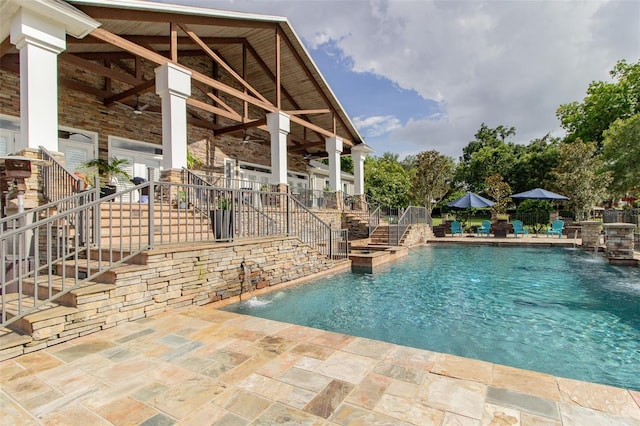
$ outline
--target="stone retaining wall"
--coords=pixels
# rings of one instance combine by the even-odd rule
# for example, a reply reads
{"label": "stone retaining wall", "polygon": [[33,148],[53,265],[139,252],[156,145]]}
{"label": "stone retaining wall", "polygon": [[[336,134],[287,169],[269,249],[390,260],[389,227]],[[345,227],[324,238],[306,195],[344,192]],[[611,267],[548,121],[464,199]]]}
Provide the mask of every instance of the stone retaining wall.
{"label": "stone retaining wall", "polygon": [[274,237],[229,243],[176,245],[143,253],[134,258],[135,264],[127,264],[108,271],[103,278],[116,284],[100,284],[75,290],[68,296],[77,301],[75,308],[64,306],[26,316],[30,321],[23,327],[32,337],[13,345],[3,341],[0,347],[0,360],[14,357],[112,327],[118,324],[151,316],[164,311],[191,305],[201,305],[235,299],[242,294],[251,293],[256,290],[263,292],[269,287],[292,282],[299,282],[316,274],[350,267],[350,261],[332,261],[320,255],[314,250],[292,237]]}

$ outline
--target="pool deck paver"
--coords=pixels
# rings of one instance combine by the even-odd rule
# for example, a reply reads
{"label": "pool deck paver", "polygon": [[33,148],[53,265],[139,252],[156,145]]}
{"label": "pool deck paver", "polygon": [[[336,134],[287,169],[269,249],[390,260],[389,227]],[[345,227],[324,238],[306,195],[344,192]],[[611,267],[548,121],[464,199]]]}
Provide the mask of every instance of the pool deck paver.
{"label": "pool deck paver", "polygon": [[0,363],[0,424],[25,425],[272,425],[276,424],[317,425],[535,425],[577,426],[602,425],[640,425],[640,392],[563,378],[475,360],[222,311],[209,306],[183,308],[134,322],[127,323]]}

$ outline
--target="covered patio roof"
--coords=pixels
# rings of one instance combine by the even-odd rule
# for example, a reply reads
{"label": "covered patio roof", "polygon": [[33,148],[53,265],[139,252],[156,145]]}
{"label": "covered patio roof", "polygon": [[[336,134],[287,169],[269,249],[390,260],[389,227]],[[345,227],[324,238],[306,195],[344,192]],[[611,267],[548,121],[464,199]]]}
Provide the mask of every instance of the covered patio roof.
{"label": "covered patio roof", "polygon": [[[58,84],[102,98],[106,107],[119,101],[135,108],[138,95],[154,92],[154,79],[144,79],[138,65],[142,61],[158,65],[171,61],[187,68],[181,61],[188,57],[206,57],[214,63],[212,76],[192,69],[192,86],[205,95],[206,102],[192,97],[187,100],[189,123],[212,130],[214,136],[229,134],[242,138],[245,134],[269,144],[270,139],[266,127],[266,113],[283,111],[291,116],[291,131],[288,138],[288,151],[317,156],[325,156],[325,138],[337,136],[343,139],[345,153],[350,152],[350,147],[363,141],[361,137],[286,18],[282,17],[248,14],[131,0],[70,0],[66,2],[100,23],[100,27],[81,39],[67,36],[67,48],[58,59],[103,77],[106,85],[100,89],[74,81],[61,80]],[[0,45],[0,68],[19,73],[18,52],[6,36]],[[122,89],[115,89],[111,81],[117,81]],[[123,60],[135,59],[134,67]],[[223,82],[218,75],[226,75]]]}

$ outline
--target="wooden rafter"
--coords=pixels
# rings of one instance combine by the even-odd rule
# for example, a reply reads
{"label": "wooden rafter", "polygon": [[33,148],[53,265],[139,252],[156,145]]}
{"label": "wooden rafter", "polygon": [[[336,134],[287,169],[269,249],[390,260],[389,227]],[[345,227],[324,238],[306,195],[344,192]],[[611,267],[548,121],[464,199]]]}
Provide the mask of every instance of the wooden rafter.
{"label": "wooden rafter", "polygon": [[[249,51],[254,59],[265,73],[272,81],[272,82],[276,83],[276,78],[262,58],[258,54],[250,43],[246,43],[247,50]],[[301,110],[299,105],[286,89],[285,87],[281,87],[282,93],[297,110]],[[318,137],[322,138],[322,135],[318,134]],[[305,139],[306,137],[306,126],[305,128]],[[308,120],[307,116],[304,118]]]}
{"label": "wooden rafter", "polygon": [[317,114],[321,114],[330,113],[333,111],[329,109],[314,109],[312,110],[295,110],[283,111],[286,113],[290,115],[302,115]]}
{"label": "wooden rafter", "polygon": [[245,80],[232,69],[226,62],[210,48],[187,26],[183,24],[178,24],[179,27],[192,39],[197,43],[200,48],[204,51],[217,63],[221,66],[246,89],[263,102],[270,104],[270,102],[265,98]]}
{"label": "wooden rafter", "polygon": [[178,62],[178,28],[176,22],[170,22],[170,59],[175,62]]}
{"label": "wooden rafter", "polygon": [[59,77],[58,82],[59,86],[65,87],[69,89],[82,92],[87,93],[100,98],[105,98],[111,95],[111,92],[104,90],[99,89],[77,81],[65,78]]}
{"label": "wooden rafter", "polygon": [[[316,132],[328,137],[334,137],[336,136],[335,132],[328,131],[316,125],[302,119],[294,115],[290,116],[290,121],[292,122],[308,128]],[[349,139],[345,138],[341,138],[344,142],[350,145],[354,143]]]}
{"label": "wooden rafter", "polygon": [[202,92],[208,97],[228,111],[229,113],[233,114],[237,114],[240,116],[234,109],[213,93],[207,90],[206,86],[198,82],[193,82],[193,86],[200,90]]}
{"label": "wooden rafter", "polygon": [[123,73],[101,65],[91,61],[83,59],[69,53],[61,53],[58,57],[60,60],[109,78],[126,83],[133,86],[143,83],[144,82],[128,74]]}
{"label": "wooden rafter", "polygon": [[[157,64],[161,65],[172,61],[165,57],[142,47],[106,30],[98,28],[92,31],[91,36],[120,48]],[[237,98],[246,100],[250,103],[271,112],[275,112],[276,108],[272,105],[266,104],[260,100],[248,95],[221,82],[205,75],[192,69],[192,78],[203,83]]]}
{"label": "wooden rafter", "polygon": [[[143,45],[166,45],[170,44],[170,40],[165,36],[130,35],[127,35],[126,38],[135,43]],[[244,42],[246,38],[236,37],[200,37],[202,41],[208,45],[221,44],[239,44]],[[95,44],[95,41],[89,38],[78,39],[68,35],[67,40],[67,45]],[[177,35],[176,42],[180,45],[194,45],[196,44],[190,37]]]}
{"label": "wooden rafter", "polygon": [[241,121],[242,117],[236,113],[235,114],[231,113],[226,110],[220,108],[192,98],[187,98],[186,103],[192,106],[209,112],[215,114],[237,121]]}

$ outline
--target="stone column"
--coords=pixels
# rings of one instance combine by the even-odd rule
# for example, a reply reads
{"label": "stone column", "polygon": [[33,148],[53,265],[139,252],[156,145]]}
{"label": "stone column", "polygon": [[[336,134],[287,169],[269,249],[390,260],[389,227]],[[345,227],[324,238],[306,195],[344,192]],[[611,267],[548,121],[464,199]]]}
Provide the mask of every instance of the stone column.
{"label": "stone column", "polygon": [[165,63],[155,69],[156,79],[156,93],[162,98],[162,131],[163,165],[164,169],[180,169],[187,166],[187,131],[186,100],[191,94],[191,72],[172,63]]}
{"label": "stone column", "polygon": [[611,264],[615,265],[630,266],[638,266],[638,260],[634,258],[634,241],[633,232],[635,228],[635,224],[619,223],[609,223],[603,225],[605,232],[605,238],[606,250],[605,254]]}
{"label": "stone column", "polygon": [[282,192],[281,186],[288,184],[287,174],[288,170],[287,157],[287,137],[290,131],[290,119],[288,115],[281,111],[267,114],[267,127],[271,137],[271,183],[277,185],[281,185],[277,188]]}
{"label": "stone column", "polygon": [[580,221],[581,230],[582,246],[585,249],[594,249],[599,247],[600,243],[601,227],[602,223],[598,221]]}
{"label": "stone column", "polygon": [[337,137],[331,137],[325,139],[329,162],[329,184],[332,191],[341,191],[341,180],[340,159],[340,155],[343,150],[343,142],[341,138]]}

